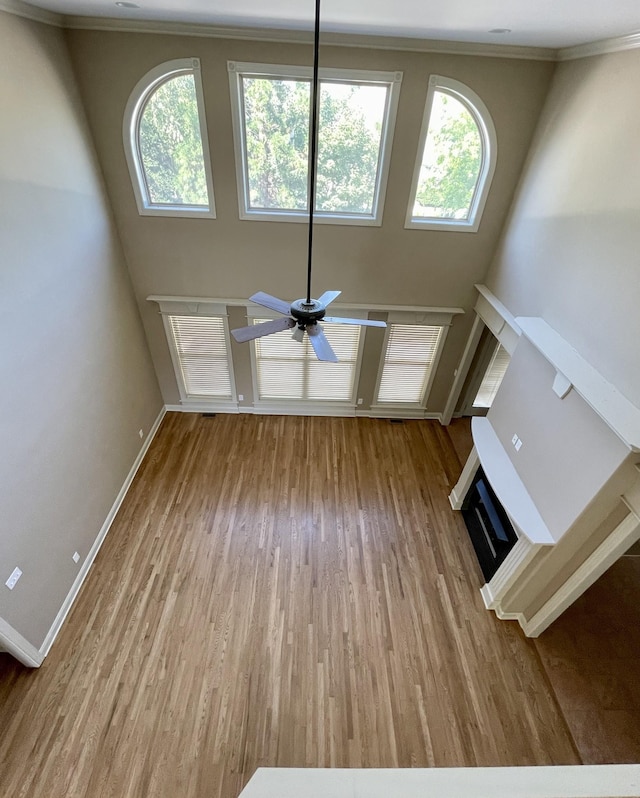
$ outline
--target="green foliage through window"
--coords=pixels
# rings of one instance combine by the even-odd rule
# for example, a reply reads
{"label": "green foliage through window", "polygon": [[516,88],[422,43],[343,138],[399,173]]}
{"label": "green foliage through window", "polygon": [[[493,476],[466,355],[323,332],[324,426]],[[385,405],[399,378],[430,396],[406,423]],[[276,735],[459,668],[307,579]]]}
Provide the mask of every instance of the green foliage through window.
{"label": "green foliage through window", "polygon": [[[242,77],[246,163],[249,194],[248,205],[250,209],[306,211],[308,207],[308,184],[310,81],[302,79],[289,79]],[[321,212],[369,215],[374,214],[383,129],[389,88],[385,85],[338,81],[322,81],[320,89],[320,108],[317,174],[316,210]]]}
{"label": "green foliage through window", "polygon": [[150,202],[154,205],[189,205],[208,208],[209,202],[194,78],[192,74],[183,74],[171,78],[160,85],[147,100],[142,113],[139,126],[139,148]]}
{"label": "green foliage through window", "polygon": [[446,93],[437,91],[434,95],[413,212],[413,216],[419,218],[448,218],[460,220],[468,219],[482,165],[482,139],[477,123],[469,110],[463,103]]}

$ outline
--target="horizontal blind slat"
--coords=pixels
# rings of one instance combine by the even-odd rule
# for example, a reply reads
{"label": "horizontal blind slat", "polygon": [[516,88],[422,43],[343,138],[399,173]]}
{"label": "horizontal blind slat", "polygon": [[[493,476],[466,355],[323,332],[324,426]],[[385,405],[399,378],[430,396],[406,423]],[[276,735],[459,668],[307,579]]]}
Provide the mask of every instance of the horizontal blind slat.
{"label": "horizontal blind slat", "polygon": [[[255,340],[255,347],[259,398],[264,399],[281,399],[325,401],[348,401],[352,399],[361,328],[357,326],[327,323],[322,325],[326,337],[340,361],[336,364],[318,361],[306,335],[301,344],[291,338],[291,331],[287,330]],[[267,319],[254,319],[255,325]]]}
{"label": "horizontal blind slat", "polygon": [[431,372],[443,330],[442,326],[426,325],[413,325],[391,324],[377,398],[377,403],[410,404],[418,404],[423,400],[424,394]]}
{"label": "horizontal blind slat", "polygon": [[203,317],[170,315],[169,321],[186,396],[190,398],[204,397],[226,399],[232,399],[231,371],[228,359],[226,335],[223,317]]}
{"label": "horizontal blind slat", "polygon": [[473,403],[473,407],[491,407],[510,361],[510,355],[502,345],[498,344],[483,378],[475,399]]}

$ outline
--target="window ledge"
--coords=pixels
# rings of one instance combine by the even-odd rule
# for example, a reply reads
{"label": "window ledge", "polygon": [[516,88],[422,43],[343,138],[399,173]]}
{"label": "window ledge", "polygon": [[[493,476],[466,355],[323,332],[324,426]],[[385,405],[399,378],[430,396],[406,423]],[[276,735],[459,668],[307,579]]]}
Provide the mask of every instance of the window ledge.
{"label": "window ledge", "polygon": [[405,223],[405,229],[427,230],[474,233],[478,231],[479,227],[479,221],[457,220],[448,221],[444,219],[432,219],[412,218]]}
{"label": "window ledge", "polygon": [[202,218],[215,219],[216,217],[214,210],[206,207],[201,209],[190,206],[150,206],[139,208],[139,215],[146,216],[193,218]]}
{"label": "window ledge", "polygon": [[[305,211],[252,210],[241,210],[240,219],[244,221],[298,223],[309,224],[309,212]],[[355,215],[343,214],[337,215],[320,213],[316,211],[313,218],[314,224],[337,225],[366,226],[382,226],[382,219],[367,215]]]}

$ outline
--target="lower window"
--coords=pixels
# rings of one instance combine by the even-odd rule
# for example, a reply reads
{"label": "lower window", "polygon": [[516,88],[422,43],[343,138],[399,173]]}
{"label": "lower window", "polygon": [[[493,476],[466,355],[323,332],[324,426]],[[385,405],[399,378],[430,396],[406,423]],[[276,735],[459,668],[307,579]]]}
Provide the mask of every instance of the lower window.
{"label": "lower window", "polygon": [[231,400],[235,398],[231,369],[225,318],[221,316],[213,317],[177,315],[169,315],[167,319],[173,356],[182,397],[186,399],[204,399]]}
{"label": "lower window", "polygon": [[[338,364],[318,361],[306,334],[301,344],[292,339],[290,329],[255,340],[255,352],[258,399],[330,401],[352,402],[354,398],[354,387],[357,368],[361,330],[360,326],[325,323],[321,326],[338,359]],[[263,318],[252,320],[257,323],[269,320]]]}
{"label": "lower window", "polygon": [[443,339],[444,327],[435,325],[401,324],[391,323],[388,327],[386,342],[376,395],[376,404],[424,406]]}

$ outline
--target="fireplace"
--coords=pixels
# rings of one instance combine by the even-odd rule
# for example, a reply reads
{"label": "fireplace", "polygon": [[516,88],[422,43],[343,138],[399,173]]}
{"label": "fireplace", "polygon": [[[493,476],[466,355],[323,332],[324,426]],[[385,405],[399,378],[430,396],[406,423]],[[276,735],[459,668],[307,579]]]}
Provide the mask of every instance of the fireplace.
{"label": "fireplace", "polygon": [[491,487],[481,466],[477,472],[463,503],[461,510],[484,577],[488,583],[519,539],[507,515]]}

